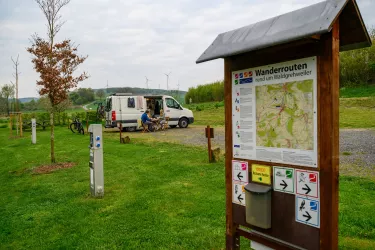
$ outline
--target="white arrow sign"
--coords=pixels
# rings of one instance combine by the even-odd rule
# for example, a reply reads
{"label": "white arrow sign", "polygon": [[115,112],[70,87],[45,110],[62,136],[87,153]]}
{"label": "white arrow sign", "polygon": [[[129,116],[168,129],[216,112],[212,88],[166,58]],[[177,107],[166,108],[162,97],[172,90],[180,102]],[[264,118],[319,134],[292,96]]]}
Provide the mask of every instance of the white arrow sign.
{"label": "white arrow sign", "polygon": [[319,199],[319,172],[313,171],[309,171],[296,169],[295,173],[296,185],[296,194],[298,195]]}
{"label": "white arrow sign", "polygon": [[232,161],[232,176],[234,181],[248,182],[248,163],[243,161]]}
{"label": "white arrow sign", "polygon": [[302,197],[296,196],[296,206],[295,211],[296,217],[296,221],[305,224],[315,227],[320,228],[320,203],[319,201],[306,198]]}
{"label": "white arrow sign", "polygon": [[233,181],[232,199],[232,202],[240,205],[245,206],[245,186],[248,184],[246,183],[235,181]]}
{"label": "white arrow sign", "polygon": [[276,191],[289,193],[294,194],[294,182],[295,178],[294,169],[291,168],[275,167],[273,169],[273,175],[274,179],[273,180],[274,186],[274,190]]}

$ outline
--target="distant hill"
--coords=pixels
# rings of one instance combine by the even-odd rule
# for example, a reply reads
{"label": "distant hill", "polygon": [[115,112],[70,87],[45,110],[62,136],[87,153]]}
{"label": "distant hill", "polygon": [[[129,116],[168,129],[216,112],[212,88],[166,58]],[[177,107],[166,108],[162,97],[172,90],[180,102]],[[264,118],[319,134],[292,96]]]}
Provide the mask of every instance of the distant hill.
{"label": "distant hill", "polygon": [[[149,95],[173,95],[177,94],[177,91],[180,95],[184,95],[188,92],[180,90],[179,91],[175,90],[155,89],[149,89],[133,87],[112,87],[112,88],[105,89],[107,88],[102,88],[102,90],[109,95],[113,93],[131,93],[134,95],[142,94],[145,95],[151,94]],[[95,92],[101,89],[93,89]]]}
{"label": "distant hill", "polygon": [[[185,99],[184,98],[187,92],[186,91],[178,90],[180,91],[175,90],[153,89],[149,89],[133,87],[112,87],[107,89],[105,88],[101,88],[106,94],[106,96],[110,95],[114,93],[131,93],[134,95],[168,95],[177,97],[177,95],[180,102]],[[27,97],[25,98],[19,98],[20,102],[22,103],[29,102],[34,99],[36,101],[40,98],[32,97]],[[101,89],[93,89],[94,93]]]}
{"label": "distant hill", "polygon": [[32,97],[26,97],[24,98],[19,98],[19,101],[22,103],[30,102],[32,100],[36,101],[40,98]]}
{"label": "distant hill", "polygon": [[[177,99],[176,100],[182,104],[184,104],[185,96],[187,92],[188,91],[176,90],[155,89],[149,89],[133,87],[114,87],[116,88],[111,88],[105,89],[107,88],[102,88],[106,94],[107,96],[112,94],[115,93],[130,93],[134,95],[167,95],[172,96]],[[94,89],[95,93],[96,92],[101,89]]]}

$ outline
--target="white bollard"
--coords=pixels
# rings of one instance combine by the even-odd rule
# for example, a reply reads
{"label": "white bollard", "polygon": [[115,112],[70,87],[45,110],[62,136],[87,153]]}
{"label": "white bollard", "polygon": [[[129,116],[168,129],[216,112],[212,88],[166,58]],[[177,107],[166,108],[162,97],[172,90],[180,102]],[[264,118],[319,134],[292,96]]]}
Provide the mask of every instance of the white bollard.
{"label": "white bollard", "polygon": [[36,144],[36,120],[35,118],[31,120],[32,134],[32,144]]}

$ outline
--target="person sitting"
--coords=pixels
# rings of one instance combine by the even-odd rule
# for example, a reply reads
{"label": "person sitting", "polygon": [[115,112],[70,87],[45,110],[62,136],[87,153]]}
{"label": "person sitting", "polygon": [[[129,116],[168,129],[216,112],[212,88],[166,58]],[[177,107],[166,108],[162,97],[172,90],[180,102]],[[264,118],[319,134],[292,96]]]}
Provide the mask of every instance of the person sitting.
{"label": "person sitting", "polygon": [[160,124],[162,125],[166,122],[165,118],[165,114],[163,110],[164,109],[160,109],[160,117],[159,115]]}
{"label": "person sitting", "polygon": [[151,118],[149,118],[150,111],[148,110],[146,110],[145,113],[142,114],[141,119],[144,126],[148,126],[149,130],[152,131],[153,131],[153,119]]}

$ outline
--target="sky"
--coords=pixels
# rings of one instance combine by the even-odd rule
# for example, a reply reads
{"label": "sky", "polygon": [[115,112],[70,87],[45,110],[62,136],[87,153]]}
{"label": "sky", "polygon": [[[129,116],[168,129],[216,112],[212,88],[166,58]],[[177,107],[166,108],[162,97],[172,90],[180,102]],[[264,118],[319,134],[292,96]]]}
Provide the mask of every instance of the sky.
{"label": "sky", "polygon": [[[80,83],[77,87],[90,88],[105,88],[108,82],[108,87],[146,87],[145,75],[149,80],[149,88],[167,88],[167,78],[165,73],[170,73],[169,82],[169,89],[186,90],[190,87],[223,79],[223,60],[220,59],[200,64],[194,63],[197,59],[212,42],[218,34],[244,26],[322,1],[320,0],[180,0],[73,0],[61,10],[62,20],[66,21],[57,36],[57,40],[71,39],[75,44],[79,44],[78,53],[82,55],[88,55],[87,59],[79,68],[77,72],[87,71],[91,78]],[[31,45],[30,38],[35,33],[45,38],[47,33],[46,20],[37,4],[31,0],[0,0],[0,86],[14,80],[12,75],[14,72],[11,57],[16,58],[19,54],[19,97],[38,97],[36,82],[39,77],[33,68],[30,55],[25,49]],[[365,23],[369,27],[375,27],[375,0],[356,0]]]}

